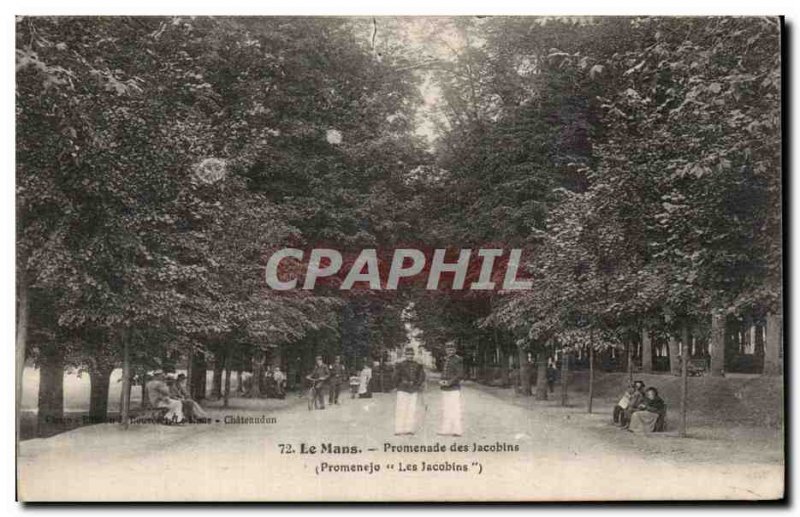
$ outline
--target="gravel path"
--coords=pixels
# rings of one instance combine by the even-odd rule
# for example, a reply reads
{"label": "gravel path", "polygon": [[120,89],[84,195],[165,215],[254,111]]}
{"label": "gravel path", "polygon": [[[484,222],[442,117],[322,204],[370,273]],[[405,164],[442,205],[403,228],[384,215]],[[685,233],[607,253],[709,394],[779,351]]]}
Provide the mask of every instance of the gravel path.
{"label": "gravel path", "polygon": [[[466,386],[463,391],[466,407],[466,432],[462,438],[440,437],[435,432],[440,409],[437,391],[432,383],[426,395],[427,411],[421,410],[423,424],[416,436],[393,436],[394,394],[376,394],[374,399],[352,400],[345,394],[341,404],[322,411],[308,411],[305,400],[292,394],[286,401],[233,399],[231,408],[210,407],[217,423],[177,427],[136,424],[126,431],[113,424],[84,427],[51,438],[23,441],[18,465],[20,496],[25,500],[373,500],[598,500],[623,499],[765,499],[779,497],[784,489],[781,444],[765,436],[761,441],[736,435],[716,436],[698,432],[686,440],[669,434],[662,436],[636,436],[609,426],[607,412],[587,416],[580,408],[564,408],[511,396],[509,391]],[[404,446],[443,447],[446,452],[390,452]],[[260,420],[264,423],[225,423],[225,419],[251,417]]]}

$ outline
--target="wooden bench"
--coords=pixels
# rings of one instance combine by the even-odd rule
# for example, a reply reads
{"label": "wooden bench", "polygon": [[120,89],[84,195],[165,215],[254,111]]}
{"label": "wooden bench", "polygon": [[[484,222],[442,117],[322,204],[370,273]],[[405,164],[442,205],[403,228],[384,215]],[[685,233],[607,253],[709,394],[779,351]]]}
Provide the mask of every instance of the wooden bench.
{"label": "wooden bench", "polygon": [[703,376],[710,368],[708,359],[703,358],[701,359],[689,359],[687,363],[687,372],[688,376]]}

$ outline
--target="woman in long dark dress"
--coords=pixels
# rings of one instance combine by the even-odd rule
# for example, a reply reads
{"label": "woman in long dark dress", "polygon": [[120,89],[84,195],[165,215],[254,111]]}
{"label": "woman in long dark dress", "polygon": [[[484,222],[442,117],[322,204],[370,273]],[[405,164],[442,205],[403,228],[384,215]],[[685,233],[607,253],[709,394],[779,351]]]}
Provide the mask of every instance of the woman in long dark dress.
{"label": "woman in long dark dress", "polygon": [[653,387],[649,387],[645,392],[645,400],[639,407],[639,409],[632,414],[628,429],[632,432],[647,433],[664,431],[666,424],[666,403],[659,397],[657,389]]}

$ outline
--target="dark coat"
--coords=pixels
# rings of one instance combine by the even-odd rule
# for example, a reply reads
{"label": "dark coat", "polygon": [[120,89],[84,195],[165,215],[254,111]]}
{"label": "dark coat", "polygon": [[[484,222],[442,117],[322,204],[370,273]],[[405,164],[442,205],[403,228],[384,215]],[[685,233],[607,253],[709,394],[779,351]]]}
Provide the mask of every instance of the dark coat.
{"label": "dark coat", "polygon": [[325,382],[329,377],[329,370],[326,365],[322,364],[323,365],[315,365],[314,368],[308,377],[315,382],[315,385],[319,386],[325,383]]}
{"label": "dark coat", "polygon": [[657,413],[660,417],[664,417],[666,414],[666,403],[657,395],[653,400],[646,398],[644,402],[645,406],[644,410],[650,412]]}
{"label": "dark coat", "polygon": [[453,355],[445,360],[442,376],[442,380],[446,382],[446,384],[441,386],[441,390],[448,391],[460,389],[460,382],[462,379],[464,374],[463,361],[461,357],[457,355]]}
{"label": "dark coat", "polygon": [[425,380],[425,374],[423,366],[418,362],[411,360],[405,360],[395,365],[393,380],[398,391],[413,393],[419,392],[423,387]]}
{"label": "dark coat", "polygon": [[645,397],[643,403],[644,407],[643,411],[659,415],[652,429],[655,432],[663,432],[666,428],[666,417],[667,407],[665,401],[658,396],[651,400]]}
{"label": "dark coat", "polygon": [[339,384],[343,382],[347,379],[347,370],[343,364],[334,364],[330,366],[330,382],[333,384]]}

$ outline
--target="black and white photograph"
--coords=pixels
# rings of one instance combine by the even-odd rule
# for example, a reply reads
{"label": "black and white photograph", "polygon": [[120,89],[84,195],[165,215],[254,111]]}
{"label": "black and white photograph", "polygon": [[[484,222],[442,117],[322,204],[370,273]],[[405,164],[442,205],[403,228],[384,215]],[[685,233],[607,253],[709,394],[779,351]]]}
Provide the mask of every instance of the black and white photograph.
{"label": "black and white photograph", "polygon": [[14,79],[14,283],[6,286],[14,295],[16,499],[21,502],[473,502],[780,502],[786,497],[786,263],[786,18],[775,15],[479,15],[300,15],[182,15],[166,7],[161,15],[15,14]]}

